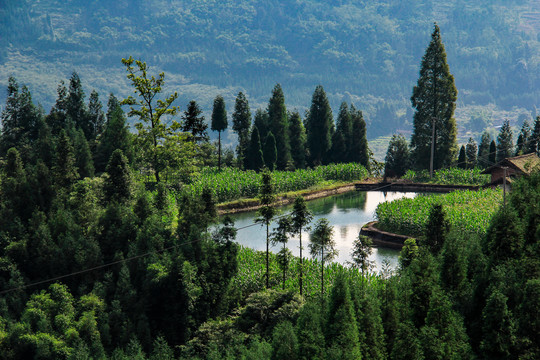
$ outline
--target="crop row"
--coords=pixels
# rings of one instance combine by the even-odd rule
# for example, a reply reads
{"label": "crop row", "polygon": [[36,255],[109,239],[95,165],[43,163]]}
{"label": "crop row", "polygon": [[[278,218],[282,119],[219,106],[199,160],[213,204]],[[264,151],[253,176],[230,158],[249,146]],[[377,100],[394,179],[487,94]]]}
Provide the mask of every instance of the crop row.
{"label": "crop row", "polygon": [[[200,195],[205,187],[210,189],[217,202],[222,202],[234,200],[242,198],[253,198],[258,195],[261,178],[261,174],[250,170],[244,171],[233,168],[227,168],[220,171],[214,168],[205,169],[193,179],[192,183],[184,186],[183,190],[191,195]],[[363,166],[353,163],[348,164],[336,164],[324,166],[320,166],[313,169],[301,169],[293,172],[285,171],[276,171],[272,172],[272,176],[275,186],[276,192],[284,192],[302,190],[329,180],[340,181],[350,181],[364,179],[369,175],[367,171]]]}
{"label": "crop row", "polygon": [[435,170],[433,178],[429,178],[429,174],[426,170],[418,172],[411,170],[407,171],[403,178],[409,180],[416,182],[455,185],[483,185],[488,183],[490,179],[489,175],[480,174],[482,170],[477,168],[471,169],[450,168],[448,169]]}
{"label": "crop row", "polygon": [[[265,286],[265,276],[266,272],[265,263],[265,253],[248,248],[242,247],[239,252],[238,257],[238,273],[233,279],[233,286],[245,296],[258,291],[264,290]],[[340,272],[344,272],[351,283],[358,287],[363,280],[370,287],[376,287],[381,285],[378,275],[371,273],[366,275],[364,280],[359,270],[333,262],[325,266],[325,275],[324,279],[325,287],[325,292],[330,289],[336,277]],[[304,295],[310,297],[319,296],[321,289],[321,271],[320,262],[310,258],[304,258],[303,265],[303,283]],[[300,263],[299,258],[293,257],[286,275],[285,290],[299,291],[299,270]],[[283,272],[279,267],[277,262],[276,255],[272,253],[270,255],[270,287],[276,289],[281,289]]]}
{"label": "crop row", "polygon": [[453,229],[465,233],[482,235],[486,232],[492,217],[498,209],[502,199],[502,193],[500,189],[486,189],[478,191],[455,191],[447,194],[418,196],[412,199],[402,199],[379,204],[376,210],[376,216],[379,222],[379,226],[384,230],[411,236],[418,236],[423,235],[431,207],[435,204],[441,204]]}

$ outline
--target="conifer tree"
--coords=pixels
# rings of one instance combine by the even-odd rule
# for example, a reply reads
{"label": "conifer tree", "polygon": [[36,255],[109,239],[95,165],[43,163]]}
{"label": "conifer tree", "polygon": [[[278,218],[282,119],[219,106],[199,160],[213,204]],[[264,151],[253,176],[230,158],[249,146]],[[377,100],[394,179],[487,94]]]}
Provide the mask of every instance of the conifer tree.
{"label": "conifer tree", "polygon": [[262,181],[259,192],[259,201],[261,206],[257,212],[259,217],[255,221],[266,225],[266,288],[269,289],[269,247],[270,241],[269,226],[275,214],[276,210],[273,204],[275,200],[274,190],[274,186],[271,173],[266,168],[261,175]]}
{"label": "conifer tree", "polygon": [[84,133],[81,128],[75,131],[74,143],[74,147],[76,162],[76,166],[78,170],[80,178],[90,177],[94,177],[94,166],[92,156],[88,142],[85,137]]}
{"label": "conifer tree", "polygon": [[361,111],[351,107],[352,127],[352,145],[350,149],[350,160],[362,164],[369,172],[370,170],[369,155],[370,151],[369,151],[366,133],[366,124],[363,118],[363,115]]}
{"label": "conifer tree", "polygon": [[425,241],[423,242],[430,250],[435,255],[439,253],[443,246],[450,228],[450,223],[443,208],[441,204],[434,204],[430,210],[427,222],[425,228]]}
{"label": "conifer tree", "polygon": [[418,253],[419,251],[418,246],[414,238],[409,238],[404,241],[404,245],[400,252],[399,259],[400,264],[402,268],[408,267],[414,259],[418,257]]}
{"label": "conifer tree", "polygon": [[282,289],[285,290],[286,275],[292,254],[290,250],[286,246],[288,239],[288,235],[293,232],[291,218],[287,216],[279,218],[277,228],[275,228],[273,232],[271,241],[273,245],[281,244],[282,248],[277,255],[278,264],[282,270],[282,276],[283,274],[282,283]]}
{"label": "conifer tree", "polygon": [[476,167],[477,163],[477,156],[478,148],[476,143],[473,138],[469,138],[465,151],[466,151],[467,164],[467,168],[472,169]]}
{"label": "conifer tree", "polygon": [[440,30],[437,24],[435,24],[430,43],[422,59],[420,74],[417,85],[414,87],[411,99],[412,105],[416,110],[414,116],[414,128],[411,140],[412,156],[415,166],[420,169],[430,169],[430,162],[433,126],[435,127],[433,168],[438,169],[445,166],[450,166],[454,161],[457,151],[457,132],[454,111],[456,106],[457,92],[454,82],[454,78],[450,72],[447,62],[445,49],[441,39]]}
{"label": "conifer tree", "polygon": [[65,130],[63,129],[59,133],[58,142],[56,149],[55,164],[53,169],[57,185],[63,188],[70,186],[79,176],[76,164],[76,160],[72,143]]}
{"label": "conifer tree", "polygon": [[315,224],[315,228],[311,234],[309,247],[312,257],[321,259],[321,300],[324,295],[324,266],[325,262],[331,261],[337,256],[338,252],[336,249],[336,242],[332,239],[333,233],[333,229],[326,218],[322,218]]}
{"label": "conifer tree", "polygon": [[489,150],[488,157],[489,166],[495,165],[496,161],[497,151],[497,146],[495,142],[495,140],[492,140],[490,144]]}
{"label": "conifer tree", "polygon": [[218,95],[214,100],[211,125],[211,130],[218,131],[218,168],[221,169],[221,132],[225,130],[228,126],[226,109],[225,102],[222,96]]}
{"label": "conifer tree", "polygon": [[55,104],[51,110],[50,114],[46,118],[47,123],[50,127],[53,134],[58,135],[61,129],[67,129],[67,89],[63,80],[59,84],[57,88],[57,98]]}
{"label": "conifer tree", "polygon": [[67,98],[66,99],[66,110],[68,118],[72,125],[83,130],[86,138],[88,139],[92,138],[92,133],[93,133],[91,124],[89,120],[87,108],[84,102],[85,95],[80,78],[76,72],[73,72],[70,80]]}
{"label": "conifer tree", "polygon": [[528,153],[529,147],[528,145],[531,137],[532,131],[529,124],[527,120],[525,120],[522,125],[519,136],[518,137],[516,147],[517,147],[515,155],[517,156],[520,155]]}
{"label": "conifer tree", "polygon": [[207,132],[208,125],[205,122],[205,118],[201,115],[202,111],[196,102],[193,100],[189,102],[186,112],[185,110],[182,117],[182,131],[187,132],[191,134],[191,140],[197,143],[210,140],[209,139]]}
{"label": "conifer tree", "polygon": [[264,166],[264,160],[258,128],[256,126],[252,128],[251,136],[248,151],[246,155],[245,162],[245,168],[257,171],[261,170]]}
{"label": "conifer tree", "polygon": [[353,241],[353,250],[351,254],[352,262],[352,266],[357,269],[361,269],[362,277],[364,278],[366,272],[368,272],[373,266],[373,262],[369,260],[369,258],[372,252],[372,247],[373,243],[370,237],[359,234],[357,238]]}
{"label": "conifer tree", "polygon": [[97,91],[93,90],[90,95],[88,107],[88,119],[91,130],[90,139],[93,140],[97,139],[103,132],[106,120],[105,115],[103,112],[103,106],[99,99],[99,95]]}
{"label": "conifer tree", "polygon": [[540,116],[537,116],[535,121],[534,122],[533,130],[531,135],[529,139],[529,151],[527,152],[536,153],[540,158]]}
{"label": "conifer tree", "polygon": [[490,134],[486,131],[485,130],[481,137],[480,144],[478,148],[478,155],[477,160],[478,164],[481,168],[485,168],[489,166],[489,158],[491,138]]}
{"label": "conifer tree", "polygon": [[[343,147],[345,152],[340,155],[341,162],[351,162],[350,157],[350,150],[353,145],[354,139],[352,135],[352,115],[348,107],[346,101],[341,103],[336,124],[336,132],[341,134],[344,142]],[[354,109],[354,106],[351,107]]]}
{"label": "conifer tree", "polygon": [[407,141],[403,135],[396,135],[394,134],[390,140],[385,159],[385,176],[389,176],[391,177],[396,176],[400,177],[404,175],[409,168],[410,155],[408,146]]}
{"label": "conifer tree", "polygon": [[101,173],[105,171],[108,162],[113,152],[117,149],[121,149],[124,155],[130,163],[133,161],[133,153],[132,136],[129,131],[125,115],[116,98],[112,94],[109,99],[109,103],[112,108],[109,108],[107,114],[107,122],[102,135],[99,140],[96,151],[95,160],[95,169],[97,173]]}
{"label": "conifer tree", "polygon": [[300,114],[297,112],[293,112],[289,119],[289,136],[291,151],[291,155],[294,165],[295,169],[301,169],[305,168],[306,158],[306,132],[301,120]]}
{"label": "conifer tree", "polygon": [[460,149],[457,164],[457,166],[462,169],[466,169],[467,167],[467,162],[465,146],[463,144]]}
{"label": "conifer tree", "polygon": [[260,139],[266,139],[267,134],[270,130],[269,117],[267,112],[260,109],[257,109],[257,110],[254,117],[254,127],[257,127],[259,133]]}
{"label": "conifer tree", "polygon": [[512,157],[514,153],[513,148],[513,140],[511,128],[508,119],[503,124],[500,130],[499,134],[497,138],[497,159],[496,157],[497,162],[509,157]]}
{"label": "conifer tree", "polygon": [[116,149],[113,153],[107,166],[107,172],[108,176],[105,178],[104,187],[104,191],[106,198],[110,201],[122,201],[131,197],[131,185],[132,181],[127,159],[123,154],[122,150]]}
{"label": "conifer tree", "polygon": [[273,331],[272,346],[272,353],[271,360],[298,360],[298,341],[292,325],[289,321],[284,321],[276,326]]}
{"label": "conifer tree", "polygon": [[302,254],[303,250],[302,239],[302,230],[310,223],[313,218],[312,212],[308,209],[305,201],[303,197],[299,195],[295,200],[293,207],[293,210],[291,215],[292,219],[292,228],[293,234],[297,234],[299,237],[299,245],[300,255],[299,253],[300,260],[299,267],[300,265],[299,274],[299,291],[300,295],[303,295],[303,258]]}
{"label": "conifer tree", "polygon": [[322,86],[318,85],[313,93],[311,105],[308,116],[306,120],[307,146],[309,148],[310,156],[310,161],[312,165],[321,165],[327,160],[332,143],[331,142],[334,131],[334,127],[331,109],[325,92]]}
{"label": "conifer tree", "polygon": [[249,144],[249,131],[251,124],[251,114],[248,101],[246,97],[243,92],[239,92],[235,100],[235,109],[232,115],[233,127],[233,131],[237,132],[238,140],[237,153],[238,163],[241,164],[243,163],[246,156],[246,152]]}
{"label": "conifer tree", "polygon": [[299,311],[298,317],[296,325],[296,329],[299,347],[299,360],[324,360],[325,338],[322,329],[321,311],[314,301],[308,301]]}
{"label": "conifer tree", "polygon": [[271,172],[276,168],[277,154],[277,150],[276,141],[274,136],[272,132],[269,132],[266,139],[263,150],[263,154],[265,165]]}
{"label": "conifer tree", "polygon": [[268,108],[268,117],[269,131],[274,135],[277,151],[277,160],[276,164],[278,170],[284,170],[291,157],[290,156],[290,146],[288,132],[288,122],[284,96],[283,91],[280,84],[276,84],[272,92],[272,95],[269,101]]}
{"label": "conifer tree", "polygon": [[329,358],[342,359],[348,359],[352,360],[361,358],[359,335],[356,318],[348,284],[343,273],[339,273],[334,282],[330,296],[328,314],[328,318],[326,324],[326,344]]}

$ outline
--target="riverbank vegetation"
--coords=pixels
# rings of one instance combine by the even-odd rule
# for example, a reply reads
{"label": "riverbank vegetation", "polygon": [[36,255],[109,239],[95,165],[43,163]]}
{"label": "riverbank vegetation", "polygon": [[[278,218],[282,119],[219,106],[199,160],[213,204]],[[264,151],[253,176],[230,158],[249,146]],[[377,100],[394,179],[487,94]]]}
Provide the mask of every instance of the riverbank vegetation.
{"label": "riverbank vegetation", "polygon": [[502,189],[485,189],[480,191],[459,190],[446,194],[420,195],[414,198],[405,198],[379,204],[376,210],[376,216],[379,222],[377,226],[382,230],[414,237],[422,235],[427,224],[430,210],[434,204],[442,204],[452,228],[465,234],[475,234],[482,236],[486,233],[493,215],[497,212],[502,202]]}

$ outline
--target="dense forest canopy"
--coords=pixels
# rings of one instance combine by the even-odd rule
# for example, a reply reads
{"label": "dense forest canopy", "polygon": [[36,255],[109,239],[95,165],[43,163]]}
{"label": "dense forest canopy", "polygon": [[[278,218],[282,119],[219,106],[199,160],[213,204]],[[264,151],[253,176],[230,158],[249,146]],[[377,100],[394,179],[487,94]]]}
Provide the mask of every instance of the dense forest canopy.
{"label": "dense forest canopy", "polygon": [[[126,97],[129,90],[119,59],[130,55],[147,61],[168,74],[168,87],[179,92],[179,103],[185,104],[194,99],[200,102],[205,113],[209,115],[215,95],[222,94],[230,108],[238,91],[247,93],[253,108],[265,105],[273,85],[281,83],[288,107],[302,112],[308,108],[312,91],[318,83],[324,86],[335,116],[342,100],[352,103],[365,112],[369,137],[386,135],[395,130],[410,130],[412,119],[409,100],[414,83],[418,76],[419,64],[434,22],[439,23],[448,54],[448,61],[459,92],[457,121],[473,131],[480,132],[484,125],[499,125],[508,116],[514,125],[520,111],[533,118],[540,103],[540,4],[533,0],[492,1],[486,0],[471,2],[452,0],[446,2],[390,0],[376,1],[339,1],[267,0],[217,1],[159,0],[107,1],[1,0],[0,5],[0,63],[2,67],[0,85],[5,86],[10,74],[28,85],[36,100],[47,109],[53,104],[57,82],[75,69],[89,86],[88,94],[93,87],[103,95],[113,92]],[[507,114],[514,106],[523,109]]]}

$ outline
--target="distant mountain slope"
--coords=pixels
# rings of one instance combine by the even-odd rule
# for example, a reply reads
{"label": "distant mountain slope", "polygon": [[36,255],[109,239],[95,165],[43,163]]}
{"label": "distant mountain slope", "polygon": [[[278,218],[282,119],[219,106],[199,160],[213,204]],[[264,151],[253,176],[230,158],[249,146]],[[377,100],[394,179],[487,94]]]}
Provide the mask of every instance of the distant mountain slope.
{"label": "distant mountain slope", "polygon": [[130,55],[147,61],[154,71],[165,71],[168,85],[181,93],[180,105],[195,98],[208,113],[214,95],[222,93],[230,106],[239,89],[247,92],[253,108],[265,105],[275,82],[282,83],[288,106],[302,111],[309,106],[311,95],[317,83],[324,85],[335,113],[342,100],[353,102],[366,112],[370,136],[387,134],[398,129],[407,129],[411,114],[409,97],[418,75],[419,64],[435,21],[440,25],[451,70],[457,80],[459,107],[494,105],[499,109],[523,108],[531,114],[540,104],[540,3],[536,0],[449,0],[445,2],[396,0],[369,1],[329,0],[116,0],[0,0],[0,86],[5,87],[10,74],[29,86],[36,100],[42,103],[47,111],[54,101],[59,80],[68,78],[73,70],[77,71],[88,89],[96,88],[104,98],[110,90],[123,97],[130,92],[120,60]]}

